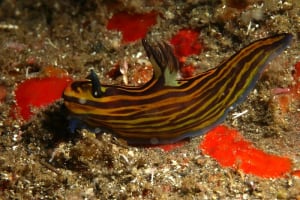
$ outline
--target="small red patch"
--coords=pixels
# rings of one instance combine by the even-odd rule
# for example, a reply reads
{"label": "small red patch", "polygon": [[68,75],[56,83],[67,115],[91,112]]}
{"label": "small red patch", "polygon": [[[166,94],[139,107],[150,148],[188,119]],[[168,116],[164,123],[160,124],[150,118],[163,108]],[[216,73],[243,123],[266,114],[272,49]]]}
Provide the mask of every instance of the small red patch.
{"label": "small red patch", "polygon": [[287,113],[289,110],[289,105],[291,101],[291,99],[289,95],[280,95],[278,98],[281,110],[283,113]]}
{"label": "small red patch", "polygon": [[295,65],[295,69],[294,78],[296,79],[300,78],[300,62],[297,62]]}
{"label": "small red patch", "polygon": [[[293,74],[294,83],[287,88],[275,88],[272,90],[272,94],[274,94],[274,98],[271,100],[278,104],[282,112],[282,114],[287,115],[295,114],[296,115],[292,118],[298,118],[300,114],[289,112],[290,110],[291,105],[299,105],[300,103],[300,62],[299,62],[295,64]],[[296,127],[299,128],[299,127],[300,126]]]}
{"label": "small red patch", "polygon": [[118,63],[114,65],[106,74],[107,77],[108,75],[108,77],[113,79],[114,80],[118,77],[122,75],[122,73],[120,71],[120,64]]}
{"label": "small red patch", "polygon": [[300,178],[300,170],[296,170],[292,172],[292,175]]}
{"label": "small red patch", "polygon": [[0,103],[4,101],[7,95],[7,90],[5,86],[4,85],[0,85]]}
{"label": "small red patch", "polygon": [[32,117],[32,113],[31,108],[40,108],[50,104],[61,97],[64,90],[67,85],[71,82],[71,78],[65,77],[60,78],[58,77],[48,77],[44,78],[34,78],[26,80],[17,86],[15,91],[16,105],[16,109],[24,120],[28,120]]}
{"label": "small red patch", "polygon": [[291,92],[294,98],[298,100],[300,100],[300,62],[297,62],[294,67],[295,69],[295,71],[293,75],[295,82],[296,83],[292,86],[291,87]]}
{"label": "small red patch", "polygon": [[139,14],[135,13],[121,12],[114,14],[112,18],[109,21],[107,25],[107,29],[110,30],[116,30],[121,31],[123,36],[122,41],[124,43],[133,42],[137,40],[145,37],[149,28],[150,27],[156,24],[157,13],[153,11],[149,13]]}
{"label": "small red patch", "polygon": [[[142,145],[142,147],[149,148],[159,148],[166,152],[168,152],[180,147],[181,147],[189,141],[186,139],[182,139],[184,140],[181,140],[175,143],[165,144],[149,145]],[[139,146],[141,145],[136,145]]]}
{"label": "small red patch", "polygon": [[181,57],[186,57],[195,54],[200,54],[202,48],[202,44],[198,41],[199,34],[200,33],[192,29],[182,29],[175,35],[174,35],[170,41],[170,42],[174,47],[175,54],[179,59],[179,60],[183,58]]}
{"label": "small red patch", "polygon": [[175,149],[183,146],[187,141],[188,140],[182,140],[175,143],[171,144],[156,145],[152,147],[163,149],[161,150],[164,150],[166,152],[171,151]]}
{"label": "small red patch", "polygon": [[270,178],[281,177],[287,173],[289,173],[291,169],[291,160],[287,158],[268,154],[260,150],[255,148],[252,144],[244,139],[240,133],[223,125],[219,125],[208,133],[199,147],[204,153],[209,155],[215,159],[224,167],[232,167],[243,171],[244,173],[251,174],[266,178]]}
{"label": "small red patch", "polygon": [[153,75],[152,68],[153,67],[149,66],[136,65],[132,73],[133,73],[133,75],[132,80],[134,85],[142,85],[146,83],[151,79]]}
{"label": "small red patch", "polygon": [[183,78],[193,77],[195,72],[195,67],[192,65],[188,65],[181,67],[180,71]]}

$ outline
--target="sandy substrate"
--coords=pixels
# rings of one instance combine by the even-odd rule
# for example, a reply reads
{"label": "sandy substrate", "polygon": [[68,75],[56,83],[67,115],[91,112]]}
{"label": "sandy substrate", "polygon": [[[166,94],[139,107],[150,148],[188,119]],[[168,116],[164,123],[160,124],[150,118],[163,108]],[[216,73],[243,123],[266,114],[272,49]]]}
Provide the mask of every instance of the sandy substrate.
{"label": "sandy substrate", "polygon": [[[14,91],[18,83],[39,73],[46,66],[52,65],[65,70],[75,79],[84,78],[92,67],[100,76],[101,81],[107,84],[122,84],[122,78],[112,80],[105,76],[115,63],[127,57],[128,63],[136,61],[135,53],[142,52],[142,58],[147,59],[144,51],[139,41],[125,45],[121,45],[121,36],[119,32],[106,30],[106,24],[114,12],[125,11],[140,13],[156,10],[159,14],[158,22],[146,35],[151,41],[168,40],[181,28],[192,28],[200,31],[200,38],[205,48],[201,54],[191,56],[189,61],[198,67],[197,73],[213,67],[247,44],[261,38],[284,32],[292,33],[294,37],[291,47],[274,60],[266,70],[248,99],[228,115],[225,124],[238,130],[258,148],[273,154],[289,157],[293,161],[293,170],[300,169],[300,141],[299,102],[294,103],[284,115],[280,112],[276,95],[271,90],[275,88],[285,88],[293,84],[292,73],[294,64],[300,61],[300,48],[298,39],[300,31],[300,4],[298,0],[277,1],[273,0],[248,0],[238,4],[233,1],[202,0],[174,1],[143,0],[132,1],[87,1],[83,0],[71,1],[18,1],[2,0],[0,4],[0,61],[1,71],[0,84],[7,92],[7,96],[0,104],[0,198],[5,199],[277,199],[300,199],[300,179],[291,175],[276,179],[266,179],[247,174],[230,168],[223,168],[213,159],[203,154],[197,147],[204,136],[193,138],[183,146],[170,152],[165,152],[159,149],[127,146],[125,142],[108,134],[98,135],[82,130],[72,134],[68,130],[67,113],[61,100],[40,112],[30,121],[25,123],[10,116],[10,109],[14,102]],[[128,71],[129,84],[136,84],[131,77],[136,73],[134,66]],[[233,119],[233,113],[249,110],[246,114]]]}

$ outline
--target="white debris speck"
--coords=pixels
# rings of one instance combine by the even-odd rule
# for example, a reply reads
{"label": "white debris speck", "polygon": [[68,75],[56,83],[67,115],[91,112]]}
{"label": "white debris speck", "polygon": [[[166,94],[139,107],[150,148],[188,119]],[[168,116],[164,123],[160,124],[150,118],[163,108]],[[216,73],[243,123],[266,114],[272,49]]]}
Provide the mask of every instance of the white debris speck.
{"label": "white debris speck", "polygon": [[14,134],[13,137],[13,141],[18,141],[18,134]]}
{"label": "white debris speck", "polygon": [[126,163],[129,164],[129,160],[124,154],[120,154],[120,157],[123,158]]}
{"label": "white debris speck", "polygon": [[231,115],[233,115],[233,119],[235,119],[247,113],[248,111],[249,110],[245,110],[241,112],[240,113],[236,112]]}
{"label": "white debris speck", "polygon": [[139,52],[136,54],[136,58],[140,58],[143,54],[142,52]]}
{"label": "white debris speck", "polygon": [[18,25],[10,24],[0,24],[0,29],[7,30],[15,30],[19,29],[19,26]]}
{"label": "white debris speck", "polygon": [[133,157],[134,156],[134,152],[130,150],[126,153],[130,156]]}

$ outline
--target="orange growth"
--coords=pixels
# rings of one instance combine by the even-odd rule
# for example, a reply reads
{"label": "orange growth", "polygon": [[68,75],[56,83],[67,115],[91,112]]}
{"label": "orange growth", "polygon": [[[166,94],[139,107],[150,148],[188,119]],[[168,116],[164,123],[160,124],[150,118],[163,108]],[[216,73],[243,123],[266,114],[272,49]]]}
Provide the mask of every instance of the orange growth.
{"label": "orange growth", "polygon": [[266,178],[270,178],[281,177],[287,173],[291,171],[291,160],[288,158],[278,156],[269,154],[263,151],[256,148],[248,141],[246,141],[240,133],[233,129],[230,129],[223,125],[221,125],[208,132],[203,141],[199,146],[199,147],[204,153],[209,155],[218,161],[221,166],[226,167],[230,167],[235,168],[244,172],[244,173],[251,174]]}
{"label": "orange growth", "polygon": [[109,30],[116,30],[122,32],[123,37],[122,40],[123,43],[133,42],[139,39],[141,39],[145,37],[150,27],[156,24],[157,13],[153,11],[151,12],[142,14],[123,12],[121,12],[114,14],[112,18],[108,21],[107,28]]}

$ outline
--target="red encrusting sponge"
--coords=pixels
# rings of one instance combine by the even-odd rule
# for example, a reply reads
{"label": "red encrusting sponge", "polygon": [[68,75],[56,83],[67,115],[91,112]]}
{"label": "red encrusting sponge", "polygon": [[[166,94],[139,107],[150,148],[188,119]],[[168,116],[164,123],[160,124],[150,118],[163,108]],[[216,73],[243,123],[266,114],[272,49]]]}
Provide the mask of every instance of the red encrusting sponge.
{"label": "red encrusting sponge", "polygon": [[156,24],[157,20],[157,13],[153,11],[152,12],[140,14],[139,13],[135,13],[121,12],[114,14],[112,18],[111,19],[110,18],[106,27],[109,30],[116,30],[122,32],[122,42],[124,43],[133,42],[137,40],[141,39],[145,37],[150,27]]}
{"label": "red encrusting sponge", "polygon": [[191,29],[185,28],[180,30],[171,38],[170,43],[173,45],[174,49],[174,53],[177,58],[178,58],[180,65],[180,70],[182,77],[186,78],[194,76],[195,68],[192,64],[186,65],[185,62],[187,57],[193,55],[197,55],[201,53],[203,46],[201,42],[199,41],[199,37],[200,33],[198,31]]}
{"label": "red encrusting sponge", "polygon": [[12,109],[15,114],[17,111],[24,120],[28,120],[33,116],[32,108],[40,108],[48,105],[61,98],[63,92],[66,86],[71,82],[71,78],[67,77],[47,77],[43,78],[34,78],[28,79],[24,81],[18,85],[15,91],[16,106]]}
{"label": "red encrusting sponge", "polygon": [[240,133],[223,125],[219,125],[212,130],[207,133],[203,141],[198,147],[205,153],[217,160],[221,166],[226,167],[230,167],[235,168],[244,172],[244,173],[251,174],[262,177],[267,178],[276,178],[281,177],[290,172],[291,172],[291,160],[288,158],[278,156],[269,154],[262,151],[256,148],[249,142],[244,139]]}
{"label": "red encrusting sponge", "polygon": [[202,45],[199,41],[198,36],[199,38],[200,33],[195,30],[191,29],[180,29],[177,34],[173,36],[170,42],[174,47],[175,54],[179,59],[180,61],[180,58],[189,56],[195,54],[195,55],[200,54],[202,49]]}

